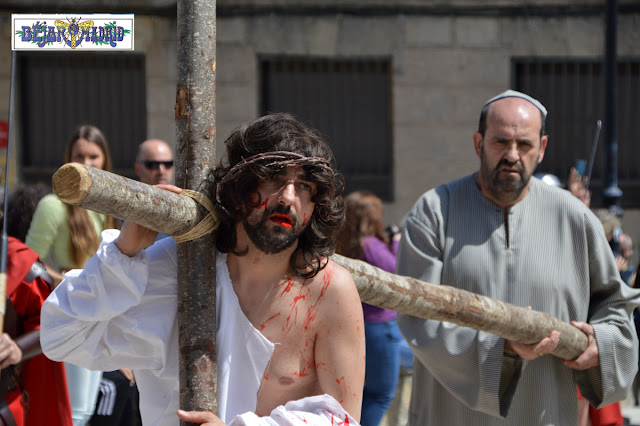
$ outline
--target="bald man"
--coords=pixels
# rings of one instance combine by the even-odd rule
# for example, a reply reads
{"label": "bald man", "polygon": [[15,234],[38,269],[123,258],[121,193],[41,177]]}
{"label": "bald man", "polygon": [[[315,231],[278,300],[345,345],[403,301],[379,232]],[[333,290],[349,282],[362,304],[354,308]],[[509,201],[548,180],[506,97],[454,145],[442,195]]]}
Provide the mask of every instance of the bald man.
{"label": "bald man", "polygon": [[415,355],[412,398],[408,423],[412,425],[537,426],[578,424],[577,384],[581,393],[593,406],[600,407],[626,398],[637,369],[638,345],[631,314],[639,299],[638,293],[622,283],[601,224],[585,204],[564,190],[530,178],[543,158],[548,139],[544,132],[547,110],[541,103],[528,95],[510,90],[487,101],[481,111],[478,129],[473,135],[473,147],[481,162],[477,172],[429,191],[420,198],[406,220],[397,262],[398,274],[449,285],[517,305],[548,313],[571,324],[586,334],[589,346],[576,360],[565,361],[549,354],[557,347],[560,337],[557,331],[548,330],[549,336],[531,345],[503,339],[492,334],[446,323],[398,314],[398,324]]}
{"label": "bald man", "polygon": [[173,170],[174,163],[173,154],[171,148],[165,141],[156,139],[150,139],[140,143],[134,167],[135,171],[141,182],[153,185],[160,184],[169,184],[173,182]]}

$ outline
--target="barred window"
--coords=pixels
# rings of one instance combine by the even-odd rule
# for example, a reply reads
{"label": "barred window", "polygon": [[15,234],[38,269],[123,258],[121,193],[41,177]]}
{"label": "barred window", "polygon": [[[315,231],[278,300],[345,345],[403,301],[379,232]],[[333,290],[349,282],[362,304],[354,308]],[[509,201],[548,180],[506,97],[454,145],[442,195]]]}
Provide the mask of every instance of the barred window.
{"label": "barred window", "polygon": [[19,92],[21,147],[20,154],[23,178],[27,182],[44,181],[50,183],[52,174],[63,164],[65,145],[76,126],[83,124],[92,124],[101,129],[108,140],[113,161],[114,172],[132,177],[137,145],[146,138],[146,102],[145,55],[117,53],[42,52],[34,53],[20,52],[18,56]]}
{"label": "barred window", "polygon": [[336,157],[339,168],[346,178],[346,191],[363,190],[372,191],[386,201],[393,201],[391,105],[391,62],[389,58],[343,58],[337,59],[305,57],[278,56],[260,58],[261,76],[261,113],[288,112],[320,132],[330,144]]}
{"label": "barred window", "polygon": [[[538,171],[555,174],[562,182],[566,182],[569,169],[577,159],[589,160],[595,132],[597,120],[602,120],[603,125],[598,144],[591,178],[592,206],[603,206],[602,192],[605,182],[605,157],[607,141],[606,127],[612,123],[605,123],[605,84],[604,65],[601,59],[531,58],[514,58],[512,62],[512,79],[515,89],[529,94],[540,100],[549,110],[546,130],[549,140],[544,160],[538,167]],[[618,58],[617,71],[617,105],[618,185],[624,194],[620,202],[622,207],[640,207],[640,168],[635,164],[640,156],[640,144],[635,140],[640,132],[640,121],[636,118],[640,105],[640,59]]]}

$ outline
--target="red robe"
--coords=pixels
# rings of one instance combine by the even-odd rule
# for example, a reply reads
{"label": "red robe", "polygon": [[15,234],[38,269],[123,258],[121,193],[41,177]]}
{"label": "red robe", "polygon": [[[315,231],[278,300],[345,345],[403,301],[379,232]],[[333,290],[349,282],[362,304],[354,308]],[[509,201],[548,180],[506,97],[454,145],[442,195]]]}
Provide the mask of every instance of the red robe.
{"label": "red robe", "polygon": [[[595,408],[591,405],[589,405],[589,416],[592,426],[624,426],[624,417],[622,416],[620,404],[621,403],[617,402],[602,407],[598,409]],[[578,387],[578,398],[583,399]]]}
{"label": "red robe", "polygon": [[[22,398],[22,389],[18,388],[6,395],[5,399],[15,419],[18,426],[72,426],[71,409],[66,380],[64,364],[52,361],[41,354],[24,363],[22,370],[23,379],[21,384],[27,392],[29,397],[28,410],[25,414]],[[9,236],[8,243],[7,272],[7,294],[20,318],[24,319],[24,333],[40,328],[40,310],[43,303],[52,290],[50,286],[41,278],[36,278],[31,283],[23,280],[34,262],[38,259],[38,255],[18,239]]]}

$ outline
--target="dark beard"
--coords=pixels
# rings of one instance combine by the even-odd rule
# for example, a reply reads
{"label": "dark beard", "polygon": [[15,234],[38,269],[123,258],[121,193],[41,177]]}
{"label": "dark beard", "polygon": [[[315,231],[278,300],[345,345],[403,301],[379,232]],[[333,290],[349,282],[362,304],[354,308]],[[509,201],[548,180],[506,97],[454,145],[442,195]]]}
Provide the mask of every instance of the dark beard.
{"label": "dark beard", "polygon": [[[485,158],[484,147],[481,147],[481,166],[480,171],[484,179],[488,186],[488,190],[495,199],[503,203],[510,203],[517,200],[530,181],[531,174],[527,173],[523,165],[519,162],[511,163],[502,158],[493,170],[489,169]],[[517,169],[521,178],[515,181],[510,179],[501,178],[499,170],[503,166]]]}
{"label": "dark beard", "polygon": [[[298,223],[296,215],[290,213],[290,207],[286,207],[282,205],[277,205],[269,209],[266,209],[258,222],[252,225],[248,222],[248,218],[245,218],[242,223],[247,234],[255,246],[261,251],[266,254],[276,254],[281,252],[292,246],[298,239],[304,230],[297,227]],[[280,226],[269,226],[269,219],[274,213],[278,213],[290,215],[292,222],[292,228],[287,228]]]}

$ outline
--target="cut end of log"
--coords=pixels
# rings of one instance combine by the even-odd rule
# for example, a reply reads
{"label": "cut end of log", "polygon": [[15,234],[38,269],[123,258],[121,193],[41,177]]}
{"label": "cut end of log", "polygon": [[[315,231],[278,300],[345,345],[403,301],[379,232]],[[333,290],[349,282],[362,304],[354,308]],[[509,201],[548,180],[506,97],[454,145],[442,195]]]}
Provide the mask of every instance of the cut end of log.
{"label": "cut end of log", "polygon": [[92,184],[92,179],[86,166],[79,163],[68,163],[59,168],[52,177],[52,185],[54,193],[65,203],[75,205],[79,204],[85,199]]}

